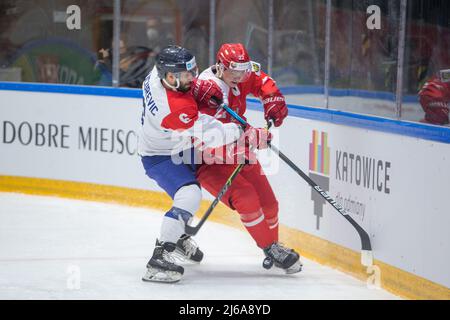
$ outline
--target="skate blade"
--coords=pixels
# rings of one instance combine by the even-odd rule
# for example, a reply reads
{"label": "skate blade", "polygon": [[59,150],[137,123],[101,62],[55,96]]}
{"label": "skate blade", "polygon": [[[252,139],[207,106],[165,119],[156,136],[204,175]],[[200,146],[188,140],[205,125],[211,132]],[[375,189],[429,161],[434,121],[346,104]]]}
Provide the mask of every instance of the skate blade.
{"label": "skate blade", "polygon": [[182,278],[182,274],[178,272],[172,271],[165,271],[154,269],[150,270],[149,269],[146,273],[142,278],[143,281],[148,282],[173,283],[178,282]]}
{"label": "skate blade", "polygon": [[286,269],[285,268],[285,273],[288,274],[294,274],[302,271],[302,267],[303,267],[302,263],[299,261],[298,261],[295,263],[290,267]]}

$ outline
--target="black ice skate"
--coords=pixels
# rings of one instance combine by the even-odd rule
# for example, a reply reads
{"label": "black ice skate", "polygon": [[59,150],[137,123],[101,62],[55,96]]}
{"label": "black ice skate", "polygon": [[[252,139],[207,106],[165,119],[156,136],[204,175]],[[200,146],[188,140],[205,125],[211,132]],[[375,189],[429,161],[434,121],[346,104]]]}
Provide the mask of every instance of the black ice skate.
{"label": "black ice skate", "polygon": [[183,234],[177,242],[175,250],[173,254],[175,257],[182,261],[187,260],[198,263],[203,259],[204,254],[199,248],[195,241],[189,235]]}
{"label": "black ice skate", "polygon": [[290,249],[277,242],[275,242],[267,247],[263,249],[266,256],[263,262],[263,268],[270,269],[274,265],[279,268],[284,269],[287,274],[291,274],[299,272],[302,270],[302,265],[299,254],[292,249]]}
{"label": "black ice skate", "polygon": [[165,282],[169,283],[176,282],[180,280],[184,272],[184,268],[181,266],[175,264],[171,254],[175,249],[176,244],[168,242],[160,242],[156,239],[156,245],[152,256],[147,264],[147,270],[146,274],[142,278],[143,281],[160,282]]}

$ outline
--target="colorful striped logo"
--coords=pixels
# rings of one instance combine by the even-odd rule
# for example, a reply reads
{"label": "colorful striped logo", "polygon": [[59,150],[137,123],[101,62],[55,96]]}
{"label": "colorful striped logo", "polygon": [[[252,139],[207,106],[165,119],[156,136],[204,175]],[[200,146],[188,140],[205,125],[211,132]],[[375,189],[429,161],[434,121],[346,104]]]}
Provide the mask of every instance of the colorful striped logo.
{"label": "colorful striped logo", "polygon": [[[310,143],[309,166],[309,170],[315,172],[320,173],[324,175],[329,175],[329,171],[330,161],[329,162],[330,155],[330,151],[328,145],[328,134],[325,132],[318,133],[320,132],[316,130],[313,130],[312,135],[312,143]],[[320,145],[319,142],[319,136],[320,138]]]}

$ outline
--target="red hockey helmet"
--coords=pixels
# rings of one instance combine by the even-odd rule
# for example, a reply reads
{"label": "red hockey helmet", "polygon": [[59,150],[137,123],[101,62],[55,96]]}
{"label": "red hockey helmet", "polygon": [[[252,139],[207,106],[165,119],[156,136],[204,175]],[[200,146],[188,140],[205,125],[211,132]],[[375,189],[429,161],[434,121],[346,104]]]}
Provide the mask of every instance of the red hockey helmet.
{"label": "red hockey helmet", "polygon": [[226,70],[230,70],[233,74],[241,76],[240,82],[247,80],[251,73],[252,68],[250,58],[246,49],[241,43],[231,44],[226,43],[222,45],[217,54],[217,59],[219,71],[222,72]]}

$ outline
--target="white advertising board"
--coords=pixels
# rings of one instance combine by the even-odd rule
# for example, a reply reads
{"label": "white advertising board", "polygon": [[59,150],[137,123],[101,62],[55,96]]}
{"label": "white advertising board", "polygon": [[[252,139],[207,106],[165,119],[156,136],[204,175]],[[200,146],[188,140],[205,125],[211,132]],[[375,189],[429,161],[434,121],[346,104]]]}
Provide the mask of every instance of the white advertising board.
{"label": "white advertising board", "polygon": [[[450,145],[426,140],[293,117],[289,117],[278,132],[278,148],[351,213],[351,215],[370,235],[376,259],[443,285],[450,287],[450,218],[450,206],[448,202],[450,187]],[[304,180],[285,164],[280,163],[278,172],[269,177],[279,199],[281,223],[355,250],[360,250],[360,241],[355,229],[314,191]],[[262,126],[261,112],[249,111],[249,121]]]}
{"label": "white advertising board", "polygon": [[[370,234],[376,259],[450,288],[450,210],[447,202],[450,188],[450,145],[442,143],[293,117],[289,117],[280,130],[274,130],[276,144],[291,160],[349,210],[353,218]],[[160,191],[157,185],[145,176],[144,170],[136,153],[137,131],[140,125],[141,99],[88,95],[29,92],[0,90],[0,175],[32,177],[94,183]],[[357,234],[348,222],[315,194],[306,182],[274,155],[267,151],[260,154],[261,163],[266,164],[269,177],[280,204],[280,219],[282,223],[359,252],[360,242]],[[248,111],[249,122],[256,126],[263,126],[262,112]]]}

